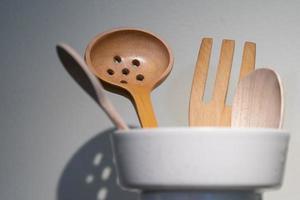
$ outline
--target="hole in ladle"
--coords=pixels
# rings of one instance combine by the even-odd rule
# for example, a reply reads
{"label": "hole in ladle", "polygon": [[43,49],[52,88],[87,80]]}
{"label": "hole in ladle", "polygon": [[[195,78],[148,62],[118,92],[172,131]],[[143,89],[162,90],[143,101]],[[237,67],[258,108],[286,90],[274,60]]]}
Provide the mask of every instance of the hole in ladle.
{"label": "hole in ladle", "polygon": [[139,81],[143,81],[144,80],[144,76],[142,74],[138,74],[136,77],[137,80]]}
{"label": "hole in ladle", "polygon": [[114,56],[114,62],[117,63],[121,63],[122,60],[120,56],[116,55],[118,56]]}
{"label": "hole in ladle", "polygon": [[133,61],[132,59],[132,64],[137,67],[140,66],[140,61],[136,59],[134,59]]}
{"label": "hole in ladle", "polygon": [[124,80],[121,80],[120,83],[125,84],[129,83],[128,82]]}
{"label": "hole in ladle", "polygon": [[128,75],[130,73],[129,69],[125,68],[123,70],[122,68],[122,72],[124,75]]}
{"label": "hole in ladle", "polygon": [[114,73],[115,72],[111,69],[108,69],[107,72],[109,75],[113,75]]}

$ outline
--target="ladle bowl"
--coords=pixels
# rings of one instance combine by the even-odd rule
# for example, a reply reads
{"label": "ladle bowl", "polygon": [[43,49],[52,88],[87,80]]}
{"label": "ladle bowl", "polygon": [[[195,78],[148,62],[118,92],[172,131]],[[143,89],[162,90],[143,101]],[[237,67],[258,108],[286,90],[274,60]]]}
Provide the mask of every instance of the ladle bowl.
{"label": "ladle bowl", "polygon": [[173,63],[173,57],[171,52],[166,43],[153,34],[139,29],[117,29],[103,33],[95,37],[89,44],[85,53],[85,59],[92,72],[102,80],[109,84],[126,90],[131,94],[141,123],[143,127],[156,127],[157,123],[154,114],[150,97],[150,92],[161,83],[171,71]]}

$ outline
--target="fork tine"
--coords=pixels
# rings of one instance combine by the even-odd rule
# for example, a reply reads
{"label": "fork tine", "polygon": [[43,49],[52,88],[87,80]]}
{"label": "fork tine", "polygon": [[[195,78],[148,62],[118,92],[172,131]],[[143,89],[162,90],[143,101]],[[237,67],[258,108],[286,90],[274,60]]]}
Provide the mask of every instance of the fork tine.
{"label": "fork tine", "polygon": [[200,102],[198,101],[203,99],[206,81],[207,80],[208,70],[211,52],[212,46],[212,42],[213,42],[212,38],[203,38],[201,44],[195,69],[192,87],[191,94],[190,103],[198,103]]}
{"label": "fork tine", "polygon": [[221,51],[219,61],[216,78],[214,88],[212,101],[217,102],[215,103],[220,103],[220,105],[225,105],[226,98],[228,89],[228,85],[230,77],[231,70],[233,57],[234,51],[235,41],[233,40],[223,40],[222,43]]}
{"label": "fork tine", "polygon": [[209,63],[211,54],[212,44],[213,41],[212,38],[203,38],[201,44],[199,51],[196,65],[194,73],[192,86],[191,91],[189,106],[189,125],[192,126],[196,126],[205,123],[201,120],[205,120],[202,118],[205,117],[206,113],[203,109],[205,109],[205,107],[203,107],[203,99],[206,82],[208,73]]}
{"label": "fork tine", "polygon": [[252,42],[245,42],[244,47],[242,61],[239,78],[239,80],[241,80],[248,74],[255,69],[256,50],[256,44]]}

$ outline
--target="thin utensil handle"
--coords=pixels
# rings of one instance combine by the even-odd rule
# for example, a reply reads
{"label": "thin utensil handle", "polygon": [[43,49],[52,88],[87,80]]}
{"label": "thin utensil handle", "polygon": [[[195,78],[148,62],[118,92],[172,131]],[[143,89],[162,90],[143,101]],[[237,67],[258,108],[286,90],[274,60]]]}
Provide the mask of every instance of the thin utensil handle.
{"label": "thin utensil handle", "polygon": [[143,128],[157,127],[158,126],[157,122],[153,108],[150,93],[150,91],[141,91],[137,92],[133,92],[135,93],[131,95],[133,96],[135,103],[135,108],[139,118],[140,123]]}
{"label": "thin utensil handle", "polygon": [[[65,51],[65,53],[69,54],[74,61],[78,64],[87,76],[93,86],[94,89],[96,94],[96,97],[95,97],[97,102],[107,115],[115,126],[119,129],[128,129],[128,127],[122,118],[116,110],[108,98],[105,93],[105,91],[100,82],[90,71],[88,67],[84,61],[81,57],[73,48],[66,44],[62,43],[61,43],[57,45],[57,47]],[[75,78],[77,77],[73,77],[77,82],[80,81]],[[65,66],[69,68],[71,66]],[[68,63],[63,63],[66,64]]]}
{"label": "thin utensil handle", "polygon": [[119,129],[128,129],[128,127],[121,116],[119,114],[105,93],[105,91],[101,83],[89,70],[87,66],[83,60],[81,58],[81,66],[84,66],[84,69],[88,75],[91,81],[95,88],[96,93],[98,100],[98,102],[100,106],[104,111],[110,119],[115,126]]}
{"label": "thin utensil handle", "polygon": [[[104,93],[105,92],[102,86],[102,84],[96,91],[99,103],[100,106],[112,122],[118,129],[122,129],[126,130],[129,129],[128,127],[121,116],[120,115],[107,97]],[[99,80],[95,80],[93,80],[98,82],[101,84]],[[92,77],[94,78],[96,79],[96,77]]]}
{"label": "thin utensil handle", "polygon": [[77,59],[80,63],[86,73],[94,86],[98,101],[98,103],[110,119],[115,126],[119,129],[128,129],[128,127],[121,116],[119,114],[105,93],[105,91],[101,83],[96,76],[91,73],[88,68],[88,67],[81,57],[80,56],[80,61],[79,58]]}

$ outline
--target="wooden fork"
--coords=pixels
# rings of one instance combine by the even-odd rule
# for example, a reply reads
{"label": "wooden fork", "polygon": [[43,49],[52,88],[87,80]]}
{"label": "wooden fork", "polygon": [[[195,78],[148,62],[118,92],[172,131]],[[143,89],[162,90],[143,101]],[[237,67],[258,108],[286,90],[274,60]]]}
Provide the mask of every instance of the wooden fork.
{"label": "wooden fork", "polygon": [[[232,64],[235,42],[234,40],[223,40],[220,55],[216,78],[212,98],[208,103],[205,103],[203,99],[206,82],[213,40],[210,38],[204,38],[202,41],[198,56],[194,74],[191,92],[189,108],[189,126],[230,126],[231,122],[231,106],[226,104],[226,100]],[[256,47],[255,43],[249,42],[245,42],[244,47],[240,72],[239,78],[240,80],[250,72],[254,70],[255,66]]]}

